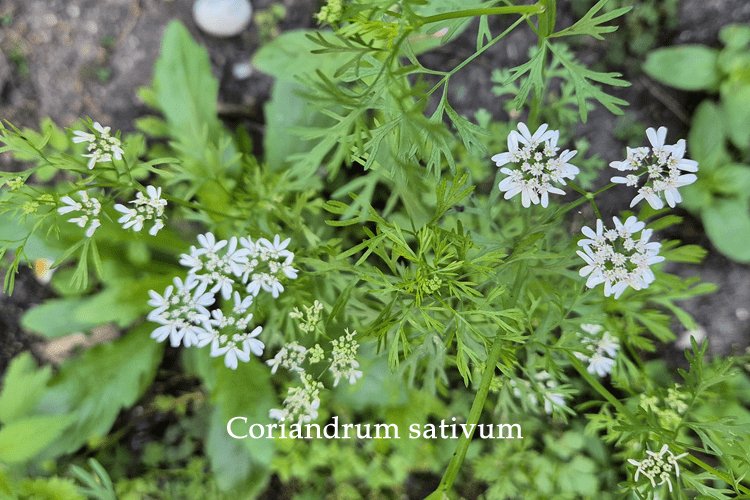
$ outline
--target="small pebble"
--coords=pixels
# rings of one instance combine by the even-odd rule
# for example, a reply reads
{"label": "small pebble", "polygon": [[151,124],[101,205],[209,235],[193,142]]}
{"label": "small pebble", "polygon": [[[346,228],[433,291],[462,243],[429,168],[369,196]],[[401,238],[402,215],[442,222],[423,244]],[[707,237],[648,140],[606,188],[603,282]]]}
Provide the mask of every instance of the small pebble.
{"label": "small pebble", "polygon": [[233,66],[232,71],[234,78],[238,80],[242,80],[246,79],[250,77],[252,73],[252,66],[247,62],[243,62],[241,63],[237,63]]}
{"label": "small pebble", "polygon": [[202,30],[211,35],[218,37],[230,37],[238,34],[246,28],[250,21],[252,9],[249,0],[197,0],[193,7],[193,15],[196,23]]}

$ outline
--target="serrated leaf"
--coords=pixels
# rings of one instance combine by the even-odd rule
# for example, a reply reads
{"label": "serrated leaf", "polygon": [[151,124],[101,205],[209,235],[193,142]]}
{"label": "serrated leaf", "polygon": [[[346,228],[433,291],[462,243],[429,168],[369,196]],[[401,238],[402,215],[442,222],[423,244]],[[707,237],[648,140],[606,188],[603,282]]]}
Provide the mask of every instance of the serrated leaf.
{"label": "serrated leaf", "polygon": [[486,154],[486,149],[477,136],[487,136],[491,138],[492,134],[462,117],[446,102],[445,108],[447,113],[453,124],[457,129],[463,143],[468,152],[472,152],[476,150],[479,154]]}
{"label": "serrated leaf", "polygon": [[4,376],[2,393],[0,393],[0,422],[7,424],[11,423],[28,414],[36,404],[52,375],[50,365],[38,368],[33,358],[29,352],[24,352],[12,360]]}
{"label": "serrated leaf", "polygon": [[610,0],[601,0],[591,8],[583,17],[570,27],[552,35],[553,37],[579,35],[590,35],[601,40],[605,38],[601,34],[612,32],[616,30],[618,26],[601,26],[602,23],[609,21],[623,15],[632,9],[632,6],[624,7],[610,11],[598,17],[594,15],[601,10]]}
{"label": "serrated leaf", "polygon": [[144,116],[146,117],[139,118],[134,121],[134,125],[137,129],[154,138],[164,138],[169,137],[169,128],[166,122],[154,116]]}
{"label": "serrated leaf", "polygon": [[35,409],[40,414],[56,415],[60,419],[70,414],[73,420],[59,437],[43,450],[43,457],[50,458],[76,451],[91,438],[104,436],[108,433],[121,409],[132,406],[152,382],[165,345],[149,339],[149,333],[155,326],[150,323],[144,323],[113,343],[101,344],[90,349],[79,359],[73,359],[67,362],[49,384]]}
{"label": "serrated leaf", "polygon": [[26,462],[34,457],[42,450],[59,438],[68,427],[76,419],[76,415],[35,415],[5,425],[0,431],[0,461],[5,463],[14,464]]}
{"label": "serrated leaf", "polygon": [[286,32],[260,48],[255,54],[252,59],[253,66],[260,71],[280,79],[295,80],[302,74],[313,74],[319,70],[328,75],[333,75],[342,63],[341,55],[336,53],[321,53],[316,51],[322,47],[307,36],[313,35],[332,45],[339,41],[335,34],[309,30],[297,30]]}
{"label": "serrated leaf", "polygon": [[614,114],[619,115],[624,113],[618,106],[627,106],[628,102],[605,93],[595,86],[587,81],[590,80],[609,85],[622,87],[631,86],[629,82],[620,79],[620,73],[602,73],[593,71],[567,58],[563,52],[550,45],[549,48],[567,71],[571,82],[574,84],[575,92],[579,108],[579,113],[583,122],[587,122],[587,111],[586,99],[592,97],[598,101]]}
{"label": "serrated leaf", "polygon": [[241,363],[236,370],[227,369],[221,361],[214,359],[208,368],[214,372],[215,384],[210,388],[212,400],[216,403],[216,409],[212,415],[207,451],[213,471],[223,489],[241,488],[244,493],[261,490],[270,476],[269,467],[274,451],[273,439],[234,439],[227,434],[227,425],[230,419],[239,416],[247,419],[247,422],[237,421],[232,430],[238,435],[245,435],[252,424],[260,424],[267,430],[267,424],[272,423],[269,417],[270,409],[281,404],[275,400],[275,392],[271,386],[269,369],[257,359],[253,359],[248,363]]}

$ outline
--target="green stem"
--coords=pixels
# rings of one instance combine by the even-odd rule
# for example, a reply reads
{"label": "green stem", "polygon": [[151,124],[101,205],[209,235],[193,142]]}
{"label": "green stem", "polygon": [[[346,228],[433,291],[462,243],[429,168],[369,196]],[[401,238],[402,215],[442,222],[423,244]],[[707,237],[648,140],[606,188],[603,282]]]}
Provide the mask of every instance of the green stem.
{"label": "green stem", "polygon": [[[538,43],[538,50],[546,50],[545,44],[547,39],[554,30],[556,18],[556,0],[540,0],[537,5],[541,4],[543,9],[538,15],[539,25],[538,34],[539,38]],[[534,88],[531,106],[529,114],[528,125],[531,130],[535,130],[539,125],[540,118],[539,117],[541,110],[544,96],[546,95],[546,89],[547,83],[545,78],[546,66],[546,52],[544,54],[545,59],[542,65],[542,75],[543,87],[540,89]]]}
{"label": "green stem", "polygon": [[528,6],[513,6],[471,9],[450,12],[429,16],[422,19],[422,25],[427,24],[434,23],[446,20],[489,15],[514,14],[522,14],[527,15],[540,14],[544,12],[543,0],[536,4]]}
{"label": "green stem", "polygon": [[580,360],[571,353],[569,353],[569,359],[572,365],[578,372],[589,384],[593,388],[609,402],[623,415],[631,421],[635,421],[634,417],[630,411],[596,379],[591,375],[583,365]]}
{"label": "green stem", "polygon": [[517,27],[526,17],[521,17],[508,28],[499,35],[493,39],[472,55],[449,72],[436,84],[428,91],[422,99],[429,97],[453,75],[459,71],[493,45]]}
{"label": "green stem", "polygon": [[[427,500],[441,500],[445,498],[455,481],[462,465],[471,442],[475,429],[485,405],[491,383],[494,377],[496,366],[503,349],[502,337],[498,333],[488,355],[481,381],[467,419],[466,427],[470,429],[468,436],[464,434],[460,437],[457,447],[440,483],[436,490],[425,499]],[[522,260],[513,287],[510,293],[510,300],[507,308],[514,308],[520,295],[521,289],[528,275],[528,261]]]}

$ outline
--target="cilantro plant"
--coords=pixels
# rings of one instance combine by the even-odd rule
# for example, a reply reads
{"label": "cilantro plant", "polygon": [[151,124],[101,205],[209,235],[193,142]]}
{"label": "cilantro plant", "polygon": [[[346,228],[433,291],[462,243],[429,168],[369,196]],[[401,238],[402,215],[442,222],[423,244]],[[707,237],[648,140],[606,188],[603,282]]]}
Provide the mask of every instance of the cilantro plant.
{"label": "cilantro plant", "polygon": [[[706,251],[659,238],[658,231],[680,221],[667,212],[681,202],[684,187],[700,182],[702,165],[689,154],[692,141],[672,138],[657,124],[646,131],[649,147],[637,143],[609,166],[621,172],[606,187],[590,192],[600,161],[584,157],[585,140],[572,141],[574,123],[599,105],[617,114],[627,103],[610,95],[608,87],[629,85],[618,74],[593,71],[581,63],[560,39],[585,35],[603,38],[626,7],[601,14],[606,0],[597,3],[572,25],[558,31],[554,0],[521,6],[482,2],[387,0],[348,2],[331,0],[316,17],[333,28],[281,34],[255,54],[254,66],[275,76],[261,158],[243,127],[231,132],[216,116],[218,89],[206,53],[177,21],[167,26],[152,85],[140,94],[155,113],[135,122],[141,133],[123,134],[90,119],[66,131],[45,120],[39,132],[3,125],[0,141],[27,169],[2,175],[2,252],[12,256],[4,285],[11,292],[20,266],[51,260],[53,297],[24,314],[23,326],[50,338],[115,323],[122,335],[67,361],[55,372],[24,354],[12,361],[0,395],[0,459],[15,477],[39,472],[39,463],[75,463],[71,471],[92,498],[156,493],[151,472],[140,482],[121,469],[130,423],[117,422],[121,410],[180,416],[183,446],[152,444],[128,464],[179,464],[196,482],[167,481],[185,496],[204,486],[216,498],[257,498],[273,475],[301,495],[371,498],[384,492],[395,497],[412,474],[424,471],[440,477],[429,500],[480,490],[485,498],[638,498],[747,495],[747,387],[748,357],[711,362],[695,340],[686,352],[689,370],[671,371],[651,354],[673,339],[675,324],[689,331],[697,326],[677,301],[713,290],[714,286],[664,273],[662,261],[699,263]],[[483,53],[503,43],[514,29],[531,29],[539,39],[527,62],[494,75],[500,94],[510,93],[518,121],[498,123],[487,109],[465,118],[449,102],[451,79]],[[452,69],[424,67],[419,55],[455,37],[478,17],[476,51]],[[603,218],[596,201],[616,183],[634,188],[618,217]],[[312,430],[341,425],[357,438],[306,438]],[[80,452],[96,456],[95,477],[80,467]],[[186,394],[160,394],[171,385],[192,384]],[[495,30],[494,17],[506,19],[503,31]],[[203,481],[206,462],[213,477]]]}

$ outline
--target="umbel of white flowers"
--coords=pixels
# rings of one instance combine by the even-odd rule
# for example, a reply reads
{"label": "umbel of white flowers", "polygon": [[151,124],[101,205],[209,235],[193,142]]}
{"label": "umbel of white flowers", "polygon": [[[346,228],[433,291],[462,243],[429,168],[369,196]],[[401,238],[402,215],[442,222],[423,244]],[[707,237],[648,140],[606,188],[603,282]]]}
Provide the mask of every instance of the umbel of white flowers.
{"label": "umbel of white flowers", "polygon": [[74,131],[73,143],[88,143],[87,151],[90,153],[81,155],[90,159],[87,165],[88,169],[92,170],[97,162],[111,162],[113,159],[121,161],[124,151],[121,147],[121,141],[117,138],[110,135],[110,127],[104,127],[98,122],[93,123],[94,133],[90,133],[79,131]]}
{"label": "umbel of white flowers", "polygon": [[[650,128],[645,132],[653,148],[642,147],[634,149],[627,147],[627,156],[625,160],[610,163],[610,167],[627,172],[633,172],[624,177],[618,176],[612,177],[610,181],[633,187],[638,187],[640,176],[647,175],[645,183],[638,189],[638,193],[631,202],[630,207],[634,206],[644,198],[653,209],[661,209],[664,205],[661,196],[663,195],[670,207],[674,208],[676,204],[682,201],[678,188],[691,184],[697,180],[697,176],[693,172],[698,172],[698,162],[684,158],[686,147],[686,141],[682,138],[674,145],[665,145],[667,127],[661,127],[657,130]],[[691,172],[685,175],[682,171]]]}
{"label": "umbel of white flowers", "polygon": [[[251,354],[261,356],[265,346],[258,338],[262,330],[260,326],[252,328],[251,323],[253,316],[249,311],[255,297],[262,291],[270,293],[276,299],[284,289],[281,280],[285,278],[292,279],[297,278],[297,270],[292,267],[294,254],[286,249],[291,239],[281,240],[277,234],[272,242],[262,237],[254,243],[249,236],[218,241],[211,232],[198,236],[200,247],[191,246],[190,253],[181,255],[180,263],[190,268],[184,282],[178,278],[174,278],[174,285],[168,286],[162,295],[150,289],[149,305],[154,308],[148,316],[149,320],[161,325],[152,332],[151,337],[161,342],[169,338],[172,346],[199,347],[210,346],[212,357],[224,356],[225,366],[236,370],[239,361],[248,362]],[[226,302],[232,297],[234,304],[232,308],[208,310],[216,301],[218,291]],[[233,288],[238,286],[246,288],[242,294]]]}
{"label": "umbel of white flowers", "polygon": [[678,460],[688,455],[688,453],[684,453],[676,456],[669,450],[668,444],[664,444],[658,453],[648,450],[646,452],[648,457],[639,462],[632,459],[628,459],[629,463],[638,467],[633,480],[637,482],[641,473],[649,479],[653,487],[657,486],[656,480],[660,480],[659,485],[667,483],[671,493],[673,489],[670,476],[673,471],[678,479],[680,475]]}
{"label": "umbel of white flowers", "polygon": [[583,324],[580,327],[587,335],[579,335],[585,352],[574,352],[575,356],[580,360],[588,363],[587,372],[603,377],[610,373],[615,365],[617,354],[619,350],[619,343],[618,339],[607,331],[604,331],[600,337],[599,333],[604,329],[601,325],[591,324]]}
{"label": "umbel of white flowers", "polygon": [[82,228],[86,228],[86,237],[91,237],[100,225],[100,222],[98,217],[101,210],[101,204],[98,199],[92,197],[85,191],[82,190],[77,192],[78,196],[82,199],[79,203],[70,196],[64,196],[59,200],[66,205],[57,208],[57,212],[62,215],[72,212],[83,212],[77,217],[69,218],[68,222],[73,223]]}
{"label": "umbel of white flowers", "polygon": [[563,190],[553,186],[553,182],[565,186],[565,178],[572,179],[579,173],[578,167],[568,163],[578,152],[565,150],[558,156],[557,142],[559,138],[559,131],[547,130],[548,124],[542,124],[533,135],[525,124],[521,122],[517,125],[520,133],[514,130],[508,135],[508,152],[495,155],[491,158],[507,177],[499,183],[499,189],[505,193],[504,198],[509,199],[520,193],[522,197],[522,205],[527,208],[533,203],[547,207],[549,202],[548,193],[565,195]]}
{"label": "umbel of white flowers", "polygon": [[115,204],[114,209],[124,214],[118,219],[118,223],[122,223],[124,229],[131,228],[138,233],[144,226],[144,222],[152,220],[155,221],[148,233],[153,236],[156,235],[158,231],[164,227],[162,218],[168,201],[161,199],[161,187],[157,188],[149,185],[147,188],[147,193],[148,197],[144,196],[142,192],[138,192],[135,200],[128,202],[134,205],[133,209],[121,204]]}
{"label": "umbel of white flowers", "polygon": [[[636,290],[645,288],[656,279],[649,266],[666,259],[658,254],[662,244],[648,241],[652,233],[652,229],[644,229],[645,223],[638,221],[635,216],[631,216],[623,224],[617,217],[613,217],[616,228],[605,230],[602,220],[597,220],[596,232],[586,226],[582,230],[583,234],[589,238],[579,240],[578,244],[584,251],[577,251],[578,255],[588,264],[579,271],[581,277],[589,276],[585,286],[592,288],[602,283],[605,284],[604,292],[606,296],[614,295],[617,299],[629,285]],[[640,237],[635,236],[640,232]]]}

